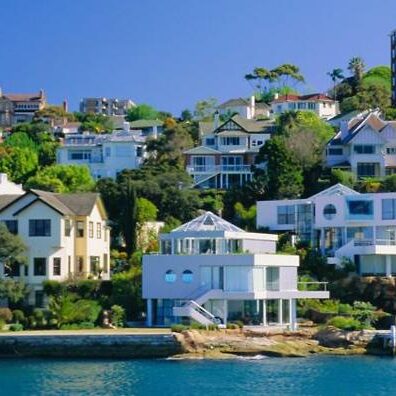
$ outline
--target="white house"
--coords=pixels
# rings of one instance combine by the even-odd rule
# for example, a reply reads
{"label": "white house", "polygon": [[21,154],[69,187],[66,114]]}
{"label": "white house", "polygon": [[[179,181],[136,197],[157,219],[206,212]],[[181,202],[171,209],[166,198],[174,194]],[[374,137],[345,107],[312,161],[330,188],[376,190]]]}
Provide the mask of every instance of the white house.
{"label": "white house", "polygon": [[93,193],[59,194],[35,190],[30,190],[23,194],[5,195],[0,195],[0,221],[4,223],[10,232],[19,235],[27,247],[27,263],[21,265],[17,263],[10,269],[0,265],[0,276],[11,276],[23,280],[30,288],[29,303],[41,307],[44,303],[44,295],[42,289],[42,282],[47,279],[62,281],[71,277],[96,278],[109,279],[110,275],[110,231],[107,225],[107,216],[99,194]]}
{"label": "white house", "polygon": [[257,203],[257,226],[278,232],[289,232],[297,235],[298,240],[307,242],[321,250],[328,258],[328,262],[332,264],[339,264],[346,258],[356,263],[357,272],[362,275],[396,275],[396,193],[383,193],[361,194],[340,184],[338,184],[306,199],[270,201],[261,201]]}
{"label": "white house", "polygon": [[24,191],[21,184],[16,184],[8,180],[8,176],[4,173],[0,173],[0,196],[3,195],[19,195],[24,194]]}
{"label": "white house", "polygon": [[289,94],[280,96],[276,95],[275,99],[271,103],[271,109],[274,114],[280,114],[289,111],[311,111],[317,114],[321,119],[329,119],[336,116],[338,113],[338,102],[334,100],[326,95],[319,93],[313,93],[315,94],[303,95]]}
{"label": "white house", "polygon": [[63,145],[57,151],[57,163],[62,164],[86,164],[90,169],[92,176],[96,179],[107,177],[115,178],[119,172],[125,169],[136,169],[142,164],[145,157],[145,143],[146,139],[138,131],[133,132],[125,131],[116,131],[110,134],[74,134],[66,137]]}
{"label": "white house", "polygon": [[159,254],[152,254],[143,256],[143,298],[147,300],[147,325],[168,325],[179,322],[181,318],[192,319],[203,324],[224,323],[234,320],[243,320],[245,324],[266,326],[271,324],[288,325],[292,328],[296,328],[296,299],[301,298],[329,298],[328,291],[299,291],[297,279],[297,271],[299,264],[298,256],[276,254],[277,235],[248,233],[222,219],[210,212],[206,213],[160,237],[161,250]]}
{"label": "white house", "polygon": [[221,104],[217,107],[220,115],[225,116],[230,116],[237,114],[247,119],[252,119],[261,117],[265,118],[269,118],[271,113],[271,108],[266,103],[260,102],[256,102],[254,94],[248,99],[240,98],[230,99],[225,102]]}
{"label": "white house", "polygon": [[264,121],[250,120],[235,114],[233,117],[222,123],[218,122],[220,118],[216,117],[214,123],[206,123],[199,125],[203,134],[201,138],[201,146],[193,148],[184,152],[186,159],[186,170],[194,178],[194,186],[201,188],[217,188],[226,189],[236,186],[241,186],[248,181],[252,180],[253,176],[252,166],[260,149],[271,136],[274,133],[275,125],[273,121]]}
{"label": "white house", "polygon": [[326,162],[328,167],[346,170],[353,172],[358,177],[381,177],[396,173],[396,121],[385,121],[381,119],[379,110],[376,110],[357,114],[355,117],[343,120],[340,124],[339,132],[328,142],[326,149]]}

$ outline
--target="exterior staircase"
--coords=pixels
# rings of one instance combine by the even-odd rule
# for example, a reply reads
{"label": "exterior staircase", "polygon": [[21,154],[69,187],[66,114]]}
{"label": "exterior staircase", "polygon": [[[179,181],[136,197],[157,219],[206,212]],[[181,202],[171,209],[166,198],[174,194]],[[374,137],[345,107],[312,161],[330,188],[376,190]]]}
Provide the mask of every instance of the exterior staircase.
{"label": "exterior staircase", "polygon": [[195,174],[194,177],[194,187],[199,185],[204,182],[216,176],[221,171],[214,171],[210,173],[200,174]]}

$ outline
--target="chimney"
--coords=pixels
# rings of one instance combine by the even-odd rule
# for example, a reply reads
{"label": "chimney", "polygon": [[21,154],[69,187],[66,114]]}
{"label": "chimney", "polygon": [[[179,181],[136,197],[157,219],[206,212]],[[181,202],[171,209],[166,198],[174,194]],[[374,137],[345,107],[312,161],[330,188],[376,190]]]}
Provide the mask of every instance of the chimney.
{"label": "chimney", "polygon": [[41,88],[39,94],[40,92],[40,98],[44,99],[44,90],[42,89]]}
{"label": "chimney", "polygon": [[279,99],[279,94],[277,91],[274,95],[274,100],[275,100]]}
{"label": "chimney", "polygon": [[214,128],[212,129],[216,130],[219,126],[219,112],[217,109],[216,112],[214,114]]}
{"label": "chimney", "polygon": [[247,118],[254,119],[255,117],[255,97],[253,94],[250,98],[250,117]]}
{"label": "chimney", "polygon": [[68,112],[68,103],[66,99],[62,102],[63,111],[64,110],[66,112]]}

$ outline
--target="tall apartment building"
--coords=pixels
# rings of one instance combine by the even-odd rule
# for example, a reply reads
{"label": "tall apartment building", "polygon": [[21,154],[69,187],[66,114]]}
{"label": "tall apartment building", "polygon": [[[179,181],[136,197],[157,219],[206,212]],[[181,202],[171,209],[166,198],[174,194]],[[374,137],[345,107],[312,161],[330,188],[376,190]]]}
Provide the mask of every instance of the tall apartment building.
{"label": "tall apartment building", "polygon": [[2,93],[0,88],[0,127],[7,128],[19,123],[28,122],[32,121],[36,111],[43,109],[46,104],[46,99],[44,91],[42,89],[37,93]]}
{"label": "tall apartment building", "polygon": [[396,107],[396,30],[395,30],[391,32],[391,62],[392,82],[392,105]]}
{"label": "tall apartment building", "polygon": [[118,115],[125,116],[130,108],[137,106],[132,100],[128,99],[109,98],[101,97],[96,98],[82,98],[80,105],[80,112],[84,113],[101,114],[109,116],[116,116]]}

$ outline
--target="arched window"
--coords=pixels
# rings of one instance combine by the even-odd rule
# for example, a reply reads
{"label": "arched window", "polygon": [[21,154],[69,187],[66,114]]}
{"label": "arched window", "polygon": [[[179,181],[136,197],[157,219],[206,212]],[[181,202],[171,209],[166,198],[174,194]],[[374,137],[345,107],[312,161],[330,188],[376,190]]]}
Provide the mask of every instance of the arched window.
{"label": "arched window", "polygon": [[177,277],[175,272],[172,270],[168,270],[167,272],[166,270],[165,277],[165,281],[171,283],[175,282]]}
{"label": "arched window", "polygon": [[183,271],[182,278],[183,282],[187,283],[191,283],[193,280],[193,275],[192,271],[188,270],[184,270],[186,271]]}
{"label": "arched window", "polygon": [[323,212],[324,217],[328,220],[332,220],[335,217],[336,213],[336,209],[334,205],[330,204],[329,204],[324,207]]}

